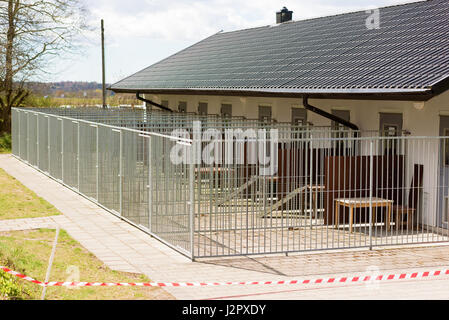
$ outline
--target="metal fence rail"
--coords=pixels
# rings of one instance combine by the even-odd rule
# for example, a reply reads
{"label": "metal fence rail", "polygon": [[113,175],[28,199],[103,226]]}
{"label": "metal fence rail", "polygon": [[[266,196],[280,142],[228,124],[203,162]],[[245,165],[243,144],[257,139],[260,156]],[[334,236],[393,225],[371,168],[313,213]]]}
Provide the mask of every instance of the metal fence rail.
{"label": "metal fence rail", "polygon": [[220,167],[220,172],[216,166],[210,166],[201,180],[197,179],[194,256],[201,257],[260,254],[409,244],[449,241],[447,218],[448,212],[447,200],[448,180],[447,169],[439,155],[446,155],[446,137],[379,137],[375,138],[296,139],[287,144],[276,142],[278,171],[273,176],[261,176],[258,166],[245,165]]}
{"label": "metal fence rail", "polygon": [[[170,162],[169,151],[176,143],[192,144],[190,139],[178,139],[164,135],[86,120],[81,117],[71,118],[52,110],[12,109],[12,123],[13,154],[22,160],[129,222],[154,236],[187,256],[192,257],[192,240],[191,209],[189,203],[192,181],[190,165],[182,164],[177,165]],[[86,119],[92,119],[87,112]]]}
{"label": "metal fence rail", "polygon": [[[167,113],[141,110],[53,109],[12,109],[12,134],[14,155],[157,238],[191,258],[295,252],[303,251],[410,244],[448,241],[449,137],[386,136],[381,132],[358,132],[327,127],[316,127],[234,118]],[[173,130],[185,130],[183,135],[173,136]]]}

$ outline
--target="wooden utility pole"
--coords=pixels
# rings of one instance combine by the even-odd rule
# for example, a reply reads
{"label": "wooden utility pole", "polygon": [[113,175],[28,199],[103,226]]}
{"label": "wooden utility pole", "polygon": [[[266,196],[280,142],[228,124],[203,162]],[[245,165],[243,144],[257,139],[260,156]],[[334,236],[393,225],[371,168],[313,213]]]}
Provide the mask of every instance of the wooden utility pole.
{"label": "wooden utility pole", "polygon": [[104,21],[102,18],[101,23],[101,36],[102,56],[102,90],[103,104],[103,108],[105,108],[107,107],[106,100],[106,92],[105,73],[105,57],[104,38]]}

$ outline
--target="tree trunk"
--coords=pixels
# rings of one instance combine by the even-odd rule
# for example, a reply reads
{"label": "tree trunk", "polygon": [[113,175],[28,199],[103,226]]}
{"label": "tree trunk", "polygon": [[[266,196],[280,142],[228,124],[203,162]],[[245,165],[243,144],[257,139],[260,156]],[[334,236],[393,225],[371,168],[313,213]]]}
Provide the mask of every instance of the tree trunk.
{"label": "tree trunk", "polygon": [[14,90],[13,83],[13,56],[14,40],[16,32],[15,27],[15,12],[20,0],[8,0],[8,24],[6,48],[5,57],[5,77],[3,85],[4,93],[4,99],[2,105],[0,132],[11,132],[11,110]]}
{"label": "tree trunk", "polygon": [[8,115],[4,116],[2,116],[2,121],[0,127],[0,134],[3,133],[11,133],[11,114],[9,113]]}

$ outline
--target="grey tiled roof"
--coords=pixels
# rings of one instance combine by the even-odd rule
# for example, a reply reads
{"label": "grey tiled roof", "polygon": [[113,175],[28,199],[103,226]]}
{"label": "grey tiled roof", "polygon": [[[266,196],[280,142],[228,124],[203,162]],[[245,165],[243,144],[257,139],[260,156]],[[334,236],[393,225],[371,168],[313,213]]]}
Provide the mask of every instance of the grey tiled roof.
{"label": "grey tiled roof", "polygon": [[369,14],[364,11],[306,20],[289,22],[283,24],[215,34],[111,86],[114,91],[143,92],[174,90],[220,90],[303,93],[326,92],[352,93],[357,92],[409,92],[427,90],[449,78],[449,0],[430,0],[388,7],[380,9],[380,29],[367,30],[365,22]]}

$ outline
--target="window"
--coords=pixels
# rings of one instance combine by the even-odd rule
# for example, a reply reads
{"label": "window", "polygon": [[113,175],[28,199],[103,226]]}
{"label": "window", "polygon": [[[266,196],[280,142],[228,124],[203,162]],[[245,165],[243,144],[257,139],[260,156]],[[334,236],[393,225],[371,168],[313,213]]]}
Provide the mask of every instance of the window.
{"label": "window", "polygon": [[202,102],[200,102],[198,106],[198,114],[201,115],[207,115],[208,113],[208,103]]}
{"label": "window", "polygon": [[[335,155],[339,155],[341,156],[346,155],[350,152],[351,144],[346,138],[350,137],[349,136],[349,128],[342,124],[336,121],[332,121],[331,126],[332,134],[332,138],[340,139],[342,140],[335,140],[334,145]],[[339,118],[348,122],[350,122],[350,110],[332,110],[331,113]]]}
{"label": "window", "polygon": [[179,101],[178,107],[178,111],[181,113],[186,113],[187,111],[187,102],[181,101],[180,103]]}
{"label": "window", "polygon": [[161,100],[161,105],[167,108],[169,107],[169,103],[168,100]]}
{"label": "window", "polygon": [[271,106],[259,106],[259,121],[263,123],[270,123],[272,119],[272,111]]}
{"label": "window", "polygon": [[399,135],[399,130],[398,125],[392,124],[384,124],[383,131],[383,136],[388,137],[398,137]]}
{"label": "window", "polygon": [[220,112],[222,117],[227,118],[233,117],[232,116],[232,105],[230,104],[222,104],[221,106],[221,110]]}
{"label": "window", "polygon": [[[259,122],[260,120],[262,126],[271,123],[272,119],[272,111],[271,106],[259,106]],[[271,148],[269,132],[268,130],[267,134],[267,138],[268,138],[265,145],[265,153],[266,157],[271,155]]]}
{"label": "window", "polygon": [[[349,128],[338,122],[334,121],[332,121],[332,131],[334,132],[333,137],[338,138],[345,138],[349,136],[348,133]],[[332,110],[332,114],[346,121],[350,122],[350,111],[348,110]]]}
{"label": "window", "polygon": [[402,122],[403,124],[402,114],[386,113],[380,113],[380,132],[381,136],[388,137],[394,137],[401,136],[402,134]]}
{"label": "window", "polygon": [[297,127],[306,126],[307,124],[307,110],[303,108],[297,108],[293,107],[291,110],[292,125]]}
{"label": "window", "polygon": [[294,107],[293,106],[291,110],[292,130],[292,138],[295,139],[301,139],[305,137],[304,133],[304,129],[307,125],[307,110],[303,108]]}
{"label": "window", "polygon": [[392,138],[399,136],[398,127],[397,125],[391,124],[384,124],[383,128],[382,129],[382,136],[386,137],[390,137],[393,139],[389,139],[385,140],[384,145],[384,154],[390,155],[393,154],[397,154],[398,142],[398,140]]}
{"label": "window", "polygon": [[449,116],[440,116],[440,128],[439,132],[440,136],[444,137],[446,137],[441,139],[441,156],[439,157],[443,158],[440,160],[445,163],[444,164],[445,166],[449,166],[449,138],[445,138],[449,136]]}
{"label": "window", "polygon": [[400,154],[400,140],[394,138],[402,135],[402,125],[403,121],[402,114],[388,113],[380,113],[380,135],[384,137],[392,137],[389,139],[383,140],[380,144],[384,155],[393,155]]}

